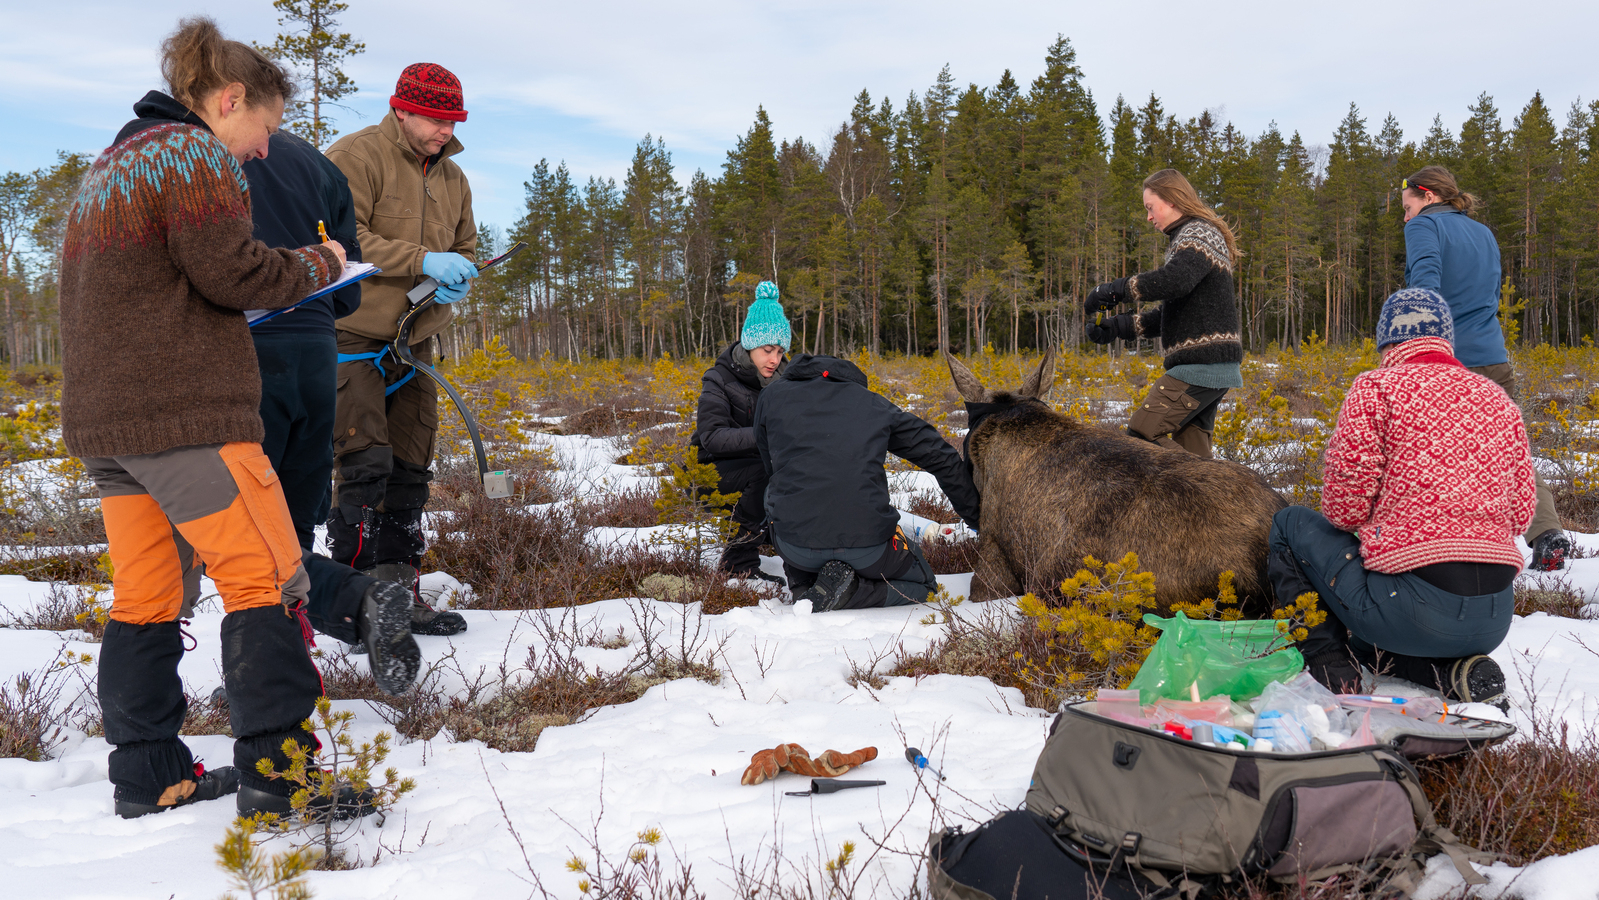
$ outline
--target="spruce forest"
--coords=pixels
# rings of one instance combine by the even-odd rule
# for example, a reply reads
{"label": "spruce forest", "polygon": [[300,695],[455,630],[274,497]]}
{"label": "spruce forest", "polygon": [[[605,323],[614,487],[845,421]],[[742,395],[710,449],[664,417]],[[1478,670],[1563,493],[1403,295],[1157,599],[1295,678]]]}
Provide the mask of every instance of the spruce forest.
{"label": "spruce forest", "polygon": [[968,353],[987,345],[1010,351],[1082,340],[1081,298],[1094,284],[1158,266],[1166,239],[1145,222],[1139,185],[1146,174],[1177,167],[1234,227],[1242,252],[1237,285],[1248,349],[1294,345],[1313,333],[1335,342],[1368,335],[1384,296],[1403,285],[1404,249],[1399,181],[1424,164],[1444,163],[1483,204],[1478,214],[1499,236],[1505,275],[1523,300],[1521,338],[1530,343],[1578,344],[1599,327],[1599,102],[1574,101],[1562,118],[1536,93],[1506,125],[1492,97],[1482,94],[1456,130],[1438,116],[1420,138],[1407,136],[1392,115],[1377,124],[1354,104],[1327,143],[1275,125],[1252,137],[1206,112],[1180,119],[1152,95],[1136,107],[1119,96],[1104,114],[1085,83],[1070,41],[1062,36],[1048,50],[1044,73],[1024,89],[1007,70],[993,86],[959,85],[947,66],[927,91],[897,103],[860,92],[842,125],[822,143],[779,139],[763,109],[729,152],[722,173],[679,176],[666,146],[646,135],[622,183],[592,178],[579,185],[563,165],[540,161],[527,183],[527,215],[496,243],[522,239],[530,246],[474,304],[476,321],[459,323],[471,344],[499,334],[518,355],[598,356],[711,355],[735,335],[758,280],[778,281],[801,349],[816,352],[927,353],[942,344]]}
{"label": "spruce forest", "polygon": [[[1599,327],[1599,101],[1573,100],[1563,114],[1535,93],[1507,123],[1492,96],[1481,94],[1457,128],[1438,115],[1423,135],[1407,134],[1391,114],[1380,122],[1353,104],[1332,136],[1305,135],[1277,123],[1253,137],[1206,111],[1182,119],[1152,95],[1135,106],[1119,95],[1105,112],[1087,86],[1069,39],[1060,36],[1047,51],[1044,73],[1024,89],[1007,70],[993,86],[960,85],[947,66],[925,92],[896,101],[861,91],[838,130],[820,142],[784,137],[761,109],[718,173],[678,171],[664,142],[646,134],[623,177],[576,179],[563,164],[540,159],[526,182],[526,214],[507,231],[484,226],[480,254],[524,240],[530,249],[477,284],[446,339],[458,350],[498,337],[518,357],[603,358],[712,355],[736,334],[758,281],[776,280],[795,328],[797,352],[926,354],[938,347],[1011,351],[1082,340],[1081,297],[1096,283],[1158,266],[1166,240],[1144,221],[1139,184],[1151,171],[1175,166],[1234,227],[1242,253],[1236,277],[1247,349],[1296,345],[1313,333],[1336,344],[1368,334],[1383,298],[1403,283],[1404,246],[1399,181],[1424,164],[1444,163],[1482,204],[1477,214],[1499,237],[1504,275],[1519,298],[1520,341],[1575,346]],[[0,183],[0,266],[6,353],[12,366],[59,361],[53,285],[62,212],[88,159],[64,153],[53,167],[5,175]]]}

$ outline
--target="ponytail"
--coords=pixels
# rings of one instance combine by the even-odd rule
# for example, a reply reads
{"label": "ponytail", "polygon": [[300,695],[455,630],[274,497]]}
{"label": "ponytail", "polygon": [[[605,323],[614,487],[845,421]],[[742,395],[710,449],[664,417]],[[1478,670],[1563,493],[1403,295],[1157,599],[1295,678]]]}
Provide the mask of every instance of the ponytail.
{"label": "ponytail", "polygon": [[1479,199],[1472,194],[1461,192],[1455,178],[1447,168],[1439,165],[1428,165],[1406,179],[1403,188],[1416,192],[1418,197],[1422,196],[1424,191],[1429,191],[1439,198],[1439,201],[1447,204],[1460,211],[1470,213],[1479,206]]}
{"label": "ponytail", "polygon": [[224,38],[213,19],[198,15],[180,20],[178,29],[164,40],[161,47],[161,70],[172,97],[192,109],[198,109],[211,94],[236,82],[245,87],[245,102],[254,108],[274,97],[286,101],[295,94],[295,85],[284,69],[259,51],[245,44]]}

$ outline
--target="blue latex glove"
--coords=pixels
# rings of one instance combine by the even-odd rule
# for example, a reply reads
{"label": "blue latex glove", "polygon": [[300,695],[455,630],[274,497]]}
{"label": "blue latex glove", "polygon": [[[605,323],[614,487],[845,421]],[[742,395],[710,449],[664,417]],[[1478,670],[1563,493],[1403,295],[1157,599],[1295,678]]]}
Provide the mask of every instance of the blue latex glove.
{"label": "blue latex glove", "polygon": [[456,284],[442,284],[435,290],[434,298],[437,303],[447,304],[455,302],[466,296],[470,288],[470,282],[463,282]]}
{"label": "blue latex glove", "polygon": [[442,285],[464,284],[477,274],[476,267],[461,254],[450,252],[431,252],[425,254],[422,267],[425,275],[433,277]]}

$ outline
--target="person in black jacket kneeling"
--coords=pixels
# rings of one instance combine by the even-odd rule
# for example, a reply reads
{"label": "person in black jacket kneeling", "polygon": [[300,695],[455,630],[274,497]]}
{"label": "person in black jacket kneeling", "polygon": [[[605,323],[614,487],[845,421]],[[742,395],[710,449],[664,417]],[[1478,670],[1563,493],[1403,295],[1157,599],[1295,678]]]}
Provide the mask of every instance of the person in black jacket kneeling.
{"label": "person in black jacket kneeling", "polygon": [[791,328],[779,303],[777,285],[762,281],[756,289],[756,299],[747,313],[740,338],[729,345],[703,377],[695,432],[690,443],[698,449],[698,462],[714,464],[719,475],[718,493],[741,494],[731,513],[737,529],[721,557],[719,569],[735,576],[759,578],[780,583],[781,579],[761,571],[758,549],[766,537],[763,505],[768,476],[756,448],[753,424],[756,402],[762,389],[780,376],[786,366],[785,354],[791,345]]}
{"label": "person in black jacket kneeling", "polygon": [[754,440],[769,480],[764,497],[772,542],[782,557],[794,600],[811,600],[813,612],[904,605],[923,601],[936,587],[936,580],[917,543],[899,527],[899,513],[891,506],[883,460],[891,452],[933,474],[956,512],[974,529],[979,525],[980,498],[965,463],[934,427],[868,389],[866,375],[854,364],[834,357],[803,355],[792,361],[783,375],[759,395],[754,418]]}

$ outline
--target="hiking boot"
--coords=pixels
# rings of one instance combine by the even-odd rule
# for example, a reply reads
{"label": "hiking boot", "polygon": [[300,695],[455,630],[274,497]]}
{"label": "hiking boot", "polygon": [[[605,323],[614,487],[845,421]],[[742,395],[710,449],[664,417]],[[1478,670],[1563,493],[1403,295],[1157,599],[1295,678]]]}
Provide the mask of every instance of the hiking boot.
{"label": "hiking boot", "polygon": [[[417,586],[417,569],[405,563],[386,563],[364,570],[365,574],[383,581],[395,582],[406,588],[412,597],[410,621],[410,632],[414,635],[447,636],[457,634],[467,629],[467,622],[459,613],[436,610],[421,595]],[[436,594],[431,600],[437,601]]]}
{"label": "hiking boot", "polygon": [[787,582],[783,577],[767,573],[758,568],[741,571],[728,572],[729,577],[744,579],[756,579],[768,582],[781,587],[787,586]]}
{"label": "hiking boot", "polygon": [[796,600],[808,599],[812,601],[812,612],[824,612],[837,609],[851,597],[858,583],[858,577],[854,569],[848,564],[840,560],[829,560],[819,571],[816,581],[799,595]]}
{"label": "hiking boot", "polygon": [[380,689],[391,696],[398,696],[412,685],[420,669],[420,651],[410,631],[411,621],[412,593],[396,582],[379,580],[370,586],[363,597],[357,628],[361,638],[361,646],[370,656],[369,663],[373,677]]}
{"label": "hiking boot", "polygon": [[1509,704],[1504,694],[1506,683],[1502,670],[1495,661],[1483,654],[1457,660],[1450,665],[1445,675],[1445,683],[1439,686],[1448,699],[1460,702],[1486,703],[1496,706],[1503,712],[1508,712]]}
{"label": "hiking boot", "polygon": [[331,808],[333,821],[349,820],[370,815],[378,811],[375,802],[375,792],[370,789],[358,792],[350,784],[340,784],[336,798],[313,796],[302,813],[295,814],[290,797],[276,794],[245,785],[238,787],[237,810],[239,816],[246,817],[262,813],[273,813],[285,818],[298,816],[307,820],[322,821]]}
{"label": "hiking boot", "polygon": [[1313,679],[1335,694],[1358,694],[1362,692],[1362,676],[1359,668],[1347,653],[1335,653],[1307,660],[1307,670]]}
{"label": "hiking boot", "polygon": [[230,765],[207,771],[203,764],[196,763],[192,792],[169,805],[136,803],[116,798],[114,804],[116,814],[126,820],[156,813],[202,801],[213,800],[240,790],[240,778],[238,770]]}
{"label": "hiking boot", "polygon": [[1570,555],[1572,548],[1571,542],[1562,530],[1555,527],[1537,535],[1532,544],[1532,557],[1528,568],[1534,571],[1555,571],[1564,568],[1566,559]]}

